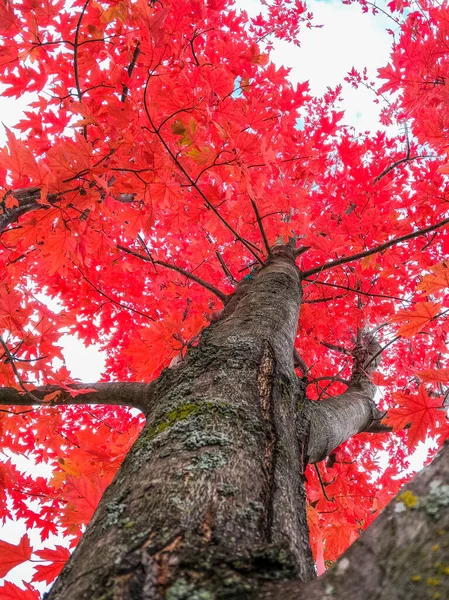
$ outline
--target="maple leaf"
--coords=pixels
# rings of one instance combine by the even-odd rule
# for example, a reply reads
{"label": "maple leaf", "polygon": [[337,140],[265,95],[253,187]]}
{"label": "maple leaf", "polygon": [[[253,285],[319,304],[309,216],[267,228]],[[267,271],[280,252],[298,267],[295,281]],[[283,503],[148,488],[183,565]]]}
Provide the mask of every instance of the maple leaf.
{"label": "maple leaf", "polygon": [[422,302],[415,304],[413,310],[402,310],[397,312],[394,316],[390,318],[390,322],[395,323],[404,323],[398,330],[397,334],[403,337],[411,338],[430,322],[439,313],[442,303]]}
{"label": "maple leaf", "polygon": [[39,600],[41,596],[39,592],[29,585],[26,585],[25,589],[22,589],[10,582],[5,582],[0,588],[0,597],[4,600]]}
{"label": "maple leaf", "polygon": [[18,565],[29,560],[31,557],[33,550],[31,546],[29,538],[27,534],[24,534],[17,545],[11,544],[7,542],[0,540],[0,577],[4,577],[9,571]]}
{"label": "maple leaf", "polygon": [[391,64],[386,65],[388,66],[378,69],[378,75],[380,79],[385,79],[388,81],[382,85],[379,89],[380,94],[388,91],[392,92],[396,91],[399,87],[401,83],[401,75],[394,68]]}
{"label": "maple leaf", "polygon": [[417,286],[418,290],[431,294],[438,292],[445,288],[449,287],[449,263],[444,261],[431,268],[432,274],[425,275],[422,279],[421,283]]}
{"label": "maple leaf", "polygon": [[389,409],[386,424],[392,427],[394,431],[399,431],[409,426],[407,441],[409,447],[413,449],[420,442],[424,442],[428,433],[432,434],[437,427],[446,425],[446,415],[444,410],[442,410],[442,398],[429,396],[423,383],[419,388],[417,394],[406,394],[402,392],[396,392],[393,396],[399,406]]}
{"label": "maple leaf", "polygon": [[425,382],[435,382],[444,383],[449,382],[449,368],[445,368],[441,369],[429,370],[425,370],[417,371],[416,374]]}
{"label": "maple leaf", "polygon": [[50,565],[38,565],[36,568],[36,573],[33,578],[34,581],[43,581],[47,584],[49,584],[57,577],[70,556],[70,552],[67,548],[60,546],[56,546],[55,549],[46,549],[38,551],[35,554],[44,561],[50,561]]}

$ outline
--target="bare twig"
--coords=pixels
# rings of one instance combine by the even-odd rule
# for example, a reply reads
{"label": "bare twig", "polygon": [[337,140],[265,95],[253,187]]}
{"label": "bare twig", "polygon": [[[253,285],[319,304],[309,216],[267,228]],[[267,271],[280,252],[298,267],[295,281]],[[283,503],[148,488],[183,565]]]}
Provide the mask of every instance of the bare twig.
{"label": "bare twig", "polygon": [[300,368],[302,371],[304,376],[308,373],[309,369],[307,365],[295,347],[293,350],[293,354],[294,366]]}
{"label": "bare twig", "polygon": [[326,302],[339,299],[344,298],[348,295],[346,294],[338,294],[338,295],[309,300],[310,299],[306,299],[301,302],[304,304],[314,304],[319,303]]}
{"label": "bare twig", "polygon": [[[407,156],[397,161],[390,165],[382,171],[379,175],[374,178],[374,184],[378,182],[390,172],[394,169],[402,164],[416,160],[423,159],[434,159],[438,158],[437,156],[427,155],[418,155],[411,157]],[[409,147],[408,152],[409,154]]]}
{"label": "bare twig", "polygon": [[113,298],[104,292],[85,275],[78,266],[74,264],[75,267],[79,272],[84,280],[99,294],[107,299],[111,303],[129,311],[139,315],[151,321],[155,321],[155,319],[149,315],[131,307],[125,304],[120,301]]}
{"label": "bare twig", "polygon": [[[138,40],[136,44],[131,62],[128,67],[127,72],[130,78],[132,74],[137,62],[138,58],[140,54],[140,41]],[[121,97],[121,102],[125,102],[126,99],[129,92],[129,89],[127,85],[124,85]]]}
{"label": "bare twig", "polygon": [[351,351],[341,346],[336,345],[323,340],[319,343],[327,348],[346,355],[351,355]]}
{"label": "bare twig", "polygon": [[15,376],[20,386],[24,392],[32,398],[35,402],[40,403],[41,401],[28,390],[25,385],[15,364],[15,359],[8,347],[6,343],[0,335],[0,344],[3,348],[4,352],[8,358],[8,362],[10,363]]}
{"label": "bare twig", "polygon": [[319,481],[322,491],[326,500],[330,502],[334,502],[335,500],[328,497],[326,492],[324,483],[323,481],[318,467],[317,464],[315,464],[313,465],[316,471]]}
{"label": "bare twig", "polygon": [[221,252],[216,251],[215,253],[226,276],[230,283],[234,285],[237,284],[237,281],[232,274],[229,269],[220,253]]}
{"label": "bare twig", "polygon": [[396,300],[402,302],[414,303],[416,301],[394,296],[369,292],[365,292],[358,289],[333,283],[324,282],[319,280],[303,279],[303,280],[314,284],[332,287],[344,290],[353,292],[357,294],[366,296],[371,297],[375,297],[387,299]]}
{"label": "bare twig", "polygon": [[84,14],[87,8],[88,4],[90,0],[86,0],[85,4],[83,5],[76,27],[75,32],[74,45],[73,43],[74,51],[74,62],[73,60],[74,72],[75,84],[77,91],[78,98],[81,103],[82,99],[82,93],[79,80],[78,63],[78,56],[79,38],[81,25]]}

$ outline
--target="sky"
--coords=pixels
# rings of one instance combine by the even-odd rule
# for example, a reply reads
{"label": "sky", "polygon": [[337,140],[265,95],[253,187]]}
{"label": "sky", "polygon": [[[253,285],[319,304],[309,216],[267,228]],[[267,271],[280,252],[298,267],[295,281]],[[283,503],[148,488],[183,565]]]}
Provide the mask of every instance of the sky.
{"label": "sky", "polygon": [[[385,32],[395,24],[381,13],[375,16],[363,14],[359,5],[344,5],[338,0],[313,0],[307,3],[309,9],[314,15],[314,22],[323,28],[302,29],[301,48],[277,41],[271,57],[277,65],[291,68],[290,78],[292,82],[309,81],[312,95],[322,95],[329,88],[342,83],[344,100],[341,106],[346,112],[345,121],[360,132],[379,129],[378,116],[380,105],[374,103],[374,93],[363,88],[355,90],[342,80],[353,67],[361,71],[367,66],[369,76],[375,77],[378,68],[388,63],[392,37]],[[68,369],[74,377],[86,382],[99,380],[106,358],[94,347],[86,348],[80,341],[65,335],[61,341]],[[0,147],[6,139],[4,126],[11,127],[20,119],[29,102],[33,101],[33,95],[26,94],[20,99],[0,98]],[[22,523],[15,522],[13,526],[1,529],[0,538],[17,544],[26,529]],[[15,568],[7,580],[20,583],[21,578],[30,579],[32,566]],[[256,0],[237,0],[237,6],[245,9],[253,16],[260,12],[260,2]]]}

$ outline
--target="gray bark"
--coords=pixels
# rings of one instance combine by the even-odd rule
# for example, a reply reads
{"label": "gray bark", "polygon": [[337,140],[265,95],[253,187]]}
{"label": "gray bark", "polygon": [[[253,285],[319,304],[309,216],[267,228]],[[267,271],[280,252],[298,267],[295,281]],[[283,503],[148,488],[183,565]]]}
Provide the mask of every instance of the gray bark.
{"label": "gray bark", "polygon": [[[253,276],[242,281],[227,302],[220,319],[204,330],[197,346],[190,351],[185,361],[170,369],[149,385],[126,383],[88,384],[97,391],[72,398],[66,392],[53,403],[84,403],[125,404],[142,408],[148,421],[100,503],[80,543],[49,594],[48,600],[242,600],[286,598],[345,598],[354,595],[351,587],[338,587],[345,578],[326,574],[328,584],[313,582],[315,571],[309,545],[303,471],[306,463],[321,460],[355,432],[380,430],[380,415],[373,403],[374,389],[368,375],[378,362],[378,346],[372,337],[361,334],[353,351],[354,366],[350,385],[344,395],[321,402],[309,402],[305,396],[303,383],[296,375],[292,358],[301,298],[301,282],[293,248],[275,247],[268,262]],[[362,574],[373,568],[370,582],[381,587],[381,576],[390,569],[403,569],[391,548],[401,552],[387,521],[369,545],[357,547],[367,552]],[[0,403],[31,404],[56,388],[50,386],[27,395],[8,388],[0,390]],[[438,486],[443,499],[432,500],[443,513],[447,480],[445,471]],[[338,568],[344,574],[357,566],[357,561],[349,554],[349,568],[343,560]],[[428,511],[406,513],[424,520],[423,532],[428,524]],[[354,587],[361,579],[360,569],[351,575]],[[392,575],[388,581],[397,582],[400,576]],[[371,597],[386,600],[388,595]],[[425,596],[399,596],[413,599]]]}
{"label": "gray bark", "polygon": [[[151,394],[152,384],[147,384],[132,382],[107,382],[103,383],[92,383],[72,384],[67,387],[73,390],[92,390],[72,397],[69,390],[56,385],[48,385],[33,389],[27,394],[17,389],[8,387],[0,388],[0,405],[12,405],[21,406],[44,405],[48,406],[65,405],[88,405],[92,404],[121,405],[138,408],[147,414],[151,400]],[[47,403],[43,398],[54,392],[59,392],[59,395]]]}
{"label": "gray bark", "polygon": [[353,365],[351,380],[345,393],[327,400],[311,403],[310,430],[308,449],[308,463],[315,463],[325,459],[336,447],[354,435],[365,431],[378,432],[389,431],[386,427],[381,425],[380,421],[384,415],[378,410],[374,402],[376,388],[370,380],[370,375],[377,367],[380,361],[380,346],[376,340],[374,335],[369,332],[359,332],[357,343],[352,351]]}
{"label": "gray bark", "polygon": [[226,305],[221,319],[204,331],[199,343],[179,365],[164,372],[154,385],[147,424],[104,496],[74,554],[50,592],[49,600],[127,599],[154,600],[251,598],[266,580],[297,577],[304,582],[314,577],[314,567],[309,545],[303,476],[308,428],[306,401],[298,410],[299,383],[293,367],[293,351],[300,301],[300,280],[293,250],[281,247],[273,249],[273,257],[252,280],[245,281]]}
{"label": "gray bark", "polygon": [[299,582],[287,582],[269,586],[259,595],[260,600],[334,600],[444,600],[449,598],[449,443],[447,442],[437,458],[398,494],[379,517],[323,576],[305,586]]}

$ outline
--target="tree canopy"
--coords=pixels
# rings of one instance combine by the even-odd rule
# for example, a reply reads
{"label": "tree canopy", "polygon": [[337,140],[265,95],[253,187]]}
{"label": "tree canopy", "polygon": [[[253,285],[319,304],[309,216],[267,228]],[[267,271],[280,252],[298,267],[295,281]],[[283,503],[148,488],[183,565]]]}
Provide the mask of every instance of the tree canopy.
{"label": "tree canopy", "polygon": [[[142,426],[143,417],[123,405],[127,397],[101,397],[102,382],[149,382],[182,359],[206,326],[217,318],[236,283],[259,269],[275,244],[296,236],[305,293],[297,330],[298,374],[305,380],[309,397],[317,401],[344,392],[353,367],[353,350],[362,331],[375,331],[381,347],[368,361],[383,361],[370,376],[381,392],[378,404],[392,433],[358,435],[335,449],[327,461],[308,467],[309,524],[318,570],[337,558],[390,500],[407,477],[408,460],[420,442],[428,441],[434,452],[448,436],[445,405],[449,392],[448,334],[449,240],[448,182],[449,100],[447,89],[449,14],[448,2],[393,0],[383,9],[359,0],[362,11],[385,10],[391,19],[392,55],[375,80],[352,69],[346,78],[354,87],[368,86],[382,106],[380,129],[360,134],[345,123],[340,85],[319,97],[311,96],[307,82],[292,85],[288,71],[269,59],[275,38],[299,45],[302,28],[310,26],[314,19],[303,1],[264,0],[261,15],[252,19],[231,0],[70,0],[0,0],[0,81],[8,98],[31,92],[36,96],[0,151],[0,384],[1,411],[0,519],[19,518],[39,533],[41,545],[34,548],[26,534],[17,546],[0,540],[0,577],[28,559],[37,561],[33,581],[51,583],[68,557],[68,549],[48,543],[59,532],[72,548]],[[58,343],[63,334],[75,335],[87,345],[98,344],[108,356],[102,381],[97,386],[73,386]],[[48,467],[49,477],[35,477],[15,464],[12,454],[29,456]],[[40,597],[32,585],[23,590],[7,581],[0,590],[4,597],[31,599]],[[401,124],[401,135],[388,134],[391,123]]]}

